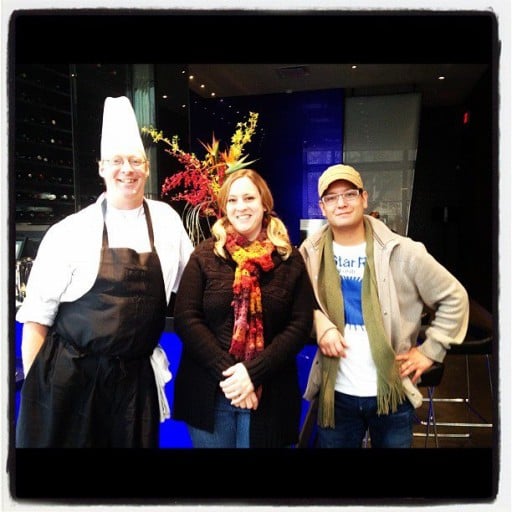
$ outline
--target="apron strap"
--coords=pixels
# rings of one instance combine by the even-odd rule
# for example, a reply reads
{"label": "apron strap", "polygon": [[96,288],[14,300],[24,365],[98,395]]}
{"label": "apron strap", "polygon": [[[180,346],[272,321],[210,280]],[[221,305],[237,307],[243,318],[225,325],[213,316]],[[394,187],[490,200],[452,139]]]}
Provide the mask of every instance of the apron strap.
{"label": "apron strap", "polygon": [[145,199],[143,201],[143,205],[147,223],[150,242],[150,244],[152,252],[155,252],[154,239],[154,234],[152,222],[149,207]]}
{"label": "apron strap", "polygon": [[106,215],[106,197],[101,204],[102,209],[103,221],[103,228],[102,243],[102,247],[104,248],[109,248],[108,232],[107,232],[105,219]]}

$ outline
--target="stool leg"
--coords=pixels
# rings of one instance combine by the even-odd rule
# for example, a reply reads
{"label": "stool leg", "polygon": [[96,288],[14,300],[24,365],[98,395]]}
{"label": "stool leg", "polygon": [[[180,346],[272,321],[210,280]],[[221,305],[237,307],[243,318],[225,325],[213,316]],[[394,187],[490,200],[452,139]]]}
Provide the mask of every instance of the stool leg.
{"label": "stool leg", "polygon": [[486,354],[486,361],[488,374],[489,380],[490,389],[491,393],[491,397],[493,397],[493,388],[492,377],[491,366],[490,355],[488,354]]}
{"label": "stool leg", "polygon": [[426,424],[425,439],[425,448],[427,448],[430,434],[430,426],[432,426],[435,444],[436,448],[440,448],[439,447],[436,418],[435,415],[434,400],[433,402],[434,387],[427,387],[428,399],[428,408]]}
{"label": "stool leg", "polygon": [[[473,406],[471,402],[470,381],[470,368],[469,357],[470,356],[466,355],[466,367],[467,389],[467,396],[465,402],[470,411],[474,414],[481,420],[485,423],[483,424],[475,424],[478,426],[484,426],[491,427],[492,425],[480,412],[476,410]],[[491,397],[493,397],[492,377],[490,363],[489,354],[486,354],[486,366],[489,379],[489,382]]]}
{"label": "stool leg", "polygon": [[432,386],[430,389],[429,387],[429,394],[431,413],[431,421],[433,428],[435,443],[436,448],[439,448],[438,435],[437,428],[437,424],[436,420],[434,403],[433,399],[434,389]]}
{"label": "stool leg", "polygon": [[469,406],[471,402],[470,379],[470,371],[469,356],[465,354],[466,377],[466,383],[467,393],[465,401]]}
{"label": "stool leg", "polygon": [[430,398],[430,393],[428,393],[429,395],[428,406],[426,419],[425,424],[426,428],[425,429],[425,442],[424,447],[427,448],[430,432],[431,412],[432,402]]}

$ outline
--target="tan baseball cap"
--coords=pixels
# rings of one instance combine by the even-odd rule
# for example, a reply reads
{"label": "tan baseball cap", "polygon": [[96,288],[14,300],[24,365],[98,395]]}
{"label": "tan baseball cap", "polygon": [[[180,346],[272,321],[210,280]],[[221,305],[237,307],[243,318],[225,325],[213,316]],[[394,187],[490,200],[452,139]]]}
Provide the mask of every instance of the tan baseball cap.
{"label": "tan baseball cap", "polygon": [[346,180],[352,183],[359,189],[363,189],[363,182],[360,173],[348,165],[338,164],[329,167],[323,172],[318,181],[318,191],[319,197],[322,197],[325,192],[334,181],[341,180]]}

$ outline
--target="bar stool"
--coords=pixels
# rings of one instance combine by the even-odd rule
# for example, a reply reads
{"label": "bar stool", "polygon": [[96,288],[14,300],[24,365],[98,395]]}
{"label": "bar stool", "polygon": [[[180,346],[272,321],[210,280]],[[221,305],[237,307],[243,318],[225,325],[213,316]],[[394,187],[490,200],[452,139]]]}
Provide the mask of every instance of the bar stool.
{"label": "bar stool", "polygon": [[422,400],[428,404],[426,420],[418,420],[421,424],[425,426],[425,432],[416,432],[412,435],[417,436],[425,437],[425,449],[427,447],[431,432],[431,427],[436,448],[439,448],[437,425],[435,413],[434,390],[440,385],[444,372],[445,363],[435,362],[427,371],[422,374],[418,387],[426,388],[428,396]]}
{"label": "bar stool", "polygon": [[[483,416],[474,406],[472,402],[470,369],[472,356],[485,356],[486,367],[491,398],[494,398],[493,389],[491,363],[493,336],[492,317],[490,313],[474,300],[470,300],[470,314],[468,330],[465,339],[461,344],[451,346],[447,353],[447,357],[460,356],[464,356],[465,360],[465,396],[459,397],[439,397],[432,399],[437,402],[442,402],[461,403],[476,417],[476,421],[471,421],[437,422],[437,426],[450,427],[493,428],[493,423]],[[470,438],[470,431],[463,433],[444,433],[442,437],[447,437]]]}

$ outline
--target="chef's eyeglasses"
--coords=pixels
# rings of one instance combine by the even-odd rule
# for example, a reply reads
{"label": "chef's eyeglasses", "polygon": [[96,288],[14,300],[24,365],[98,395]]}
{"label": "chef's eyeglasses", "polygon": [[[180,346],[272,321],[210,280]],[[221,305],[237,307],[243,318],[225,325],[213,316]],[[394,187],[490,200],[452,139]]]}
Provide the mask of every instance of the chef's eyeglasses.
{"label": "chef's eyeglasses", "polygon": [[128,161],[129,165],[134,169],[140,169],[148,160],[138,157],[130,157],[126,159],[119,157],[115,157],[111,159],[102,160],[107,163],[114,168],[119,168],[123,166],[125,161]]}
{"label": "chef's eyeglasses", "polygon": [[322,201],[325,206],[334,206],[338,204],[340,197],[347,203],[353,203],[359,196],[362,192],[362,189],[353,189],[342,193],[325,194],[320,200]]}

